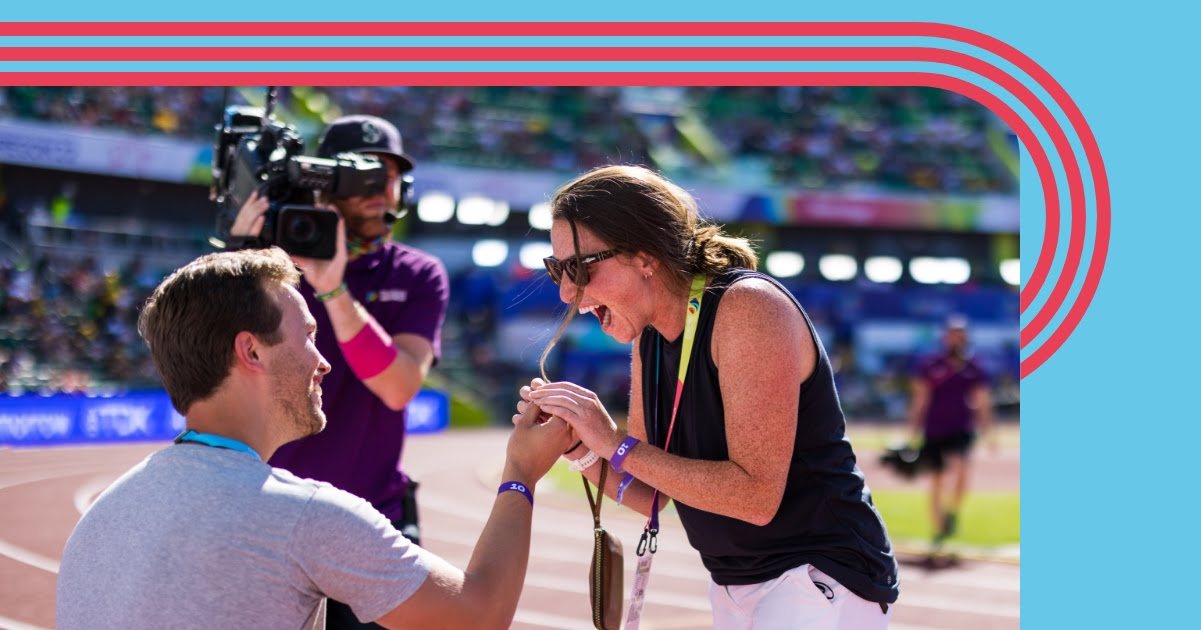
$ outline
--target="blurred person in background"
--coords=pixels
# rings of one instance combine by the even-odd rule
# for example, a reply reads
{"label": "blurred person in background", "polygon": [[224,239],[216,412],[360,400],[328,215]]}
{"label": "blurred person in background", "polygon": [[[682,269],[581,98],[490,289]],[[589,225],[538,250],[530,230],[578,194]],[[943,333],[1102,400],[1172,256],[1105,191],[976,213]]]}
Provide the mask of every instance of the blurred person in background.
{"label": "blurred person in background", "polygon": [[580,444],[564,455],[596,485],[603,467],[615,468],[602,488],[610,497],[656,521],[658,509],[673,498],[688,538],[711,574],[710,593],[715,628],[804,628],[872,630],[887,628],[898,593],[898,568],[887,532],[855,460],[835,388],[830,360],[807,314],[783,286],[756,270],[757,256],[748,243],[700,221],[695,200],[681,188],[644,167],[616,166],[592,170],[561,188],[552,198],[551,258],[546,259],[547,270],[569,308],[559,337],[575,312],[595,314],[606,334],[623,343],[633,342],[628,432],[619,428],[594,392],[576,383],[535,380],[521,390],[520,412],[532,404],[570,424]]}
{"label": "blurred person in background", "polygon": [[[316,154],[326,159],[347,151],[377,156],[388,169],[386,189],[379,195],[325,199],[340,213],[338,248],[330,261],[293,257],[303,272],[301,291],[321,330],[316,343],[332,367],[323,384],[323,409],[330,423],[324,432],[280,447],[269,463],[304,478],[324,481],[365,499],[386,516],[412,542],[420,544],[415,482],[402,471],[401,457],[405,440],[406,406],[417,394],[441,350],[441,333],[449,297],[449,279],[443,263],[430,254],[391,240],[391,224],[403,195],[401,177],[415,166],[402,149],[401,135],[394,125],[379,117],[354,115],[336,119],[325,128]],[[261,232],[269,203],[257,194],[246,201],[230,230],[231,235],[254,236]],[[361,623],[343,603],[330,599],[328,629],[379,627]]]}
{"label": "blurred person in background", "polygon": [[992,448],[996,449],[995,433],[991,432],[993,407],[987,375],[970,354],[968,348],[968,323],[966,318],[956,315],[949,318],[943,330],[941,352],[920,362],[912,380],[908,422],[911,443],[921,443],[920,458],[931,471],[930,508],[934,531],[934,544],[938,546],[955,533],[958,514],[968,487],[971,449],[979,431],[988,435]]}
{"label": "blurred person in background", "polygon": [[173,444],[147,457],[104,491],[83,515],[66,544],[57,581],[56,620],[60,629],[325,628],[327,597],[348,602],[358,615],[389,628],[499,628],[511,624],[528,566],[534,486],[571,442],[569,428],[560,421],[538,422],[538,409],[513,422],[500,489],[465,572],[405,539],[382,514],[364,500],[328,484],[302,478],[266,464],[283,444],[320,432],[328,423],[322,409],[323,386],[332,369],[317,348],[317,323],[297,289],[300,271],[280,248],[212,253],[184,266],[161,283],[143,309],[138,324],[175,409],[184,416],[186,429]]}

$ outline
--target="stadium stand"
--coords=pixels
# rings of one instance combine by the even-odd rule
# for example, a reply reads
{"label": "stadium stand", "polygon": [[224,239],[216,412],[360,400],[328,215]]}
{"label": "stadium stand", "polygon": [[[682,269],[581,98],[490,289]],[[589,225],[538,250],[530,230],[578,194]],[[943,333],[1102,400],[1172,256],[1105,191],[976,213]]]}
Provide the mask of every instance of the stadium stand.
{"label": "stadium stand", "polygon": [[[393,119],[422,172],[444,165],[489,171],[543,173],[560,182],[592,166],[614,162],[639,163],[723,185],[817,191],[895,191],[919,200],[938,195],[1017,197],[1016,149],[1010,133],[990,112],[956,94],[921,88],[729,87],[647,88],[580,87],[412,87],[282,88],[277,115],[300,129],[312,147],[323,120],[351,110]],[[138,308],[154,285],[173,267],[212,248],[205,242],[213,208],[199,182],[169,182],[5,164],[0,158],[0,391],[19,393],[156,387],[157,378],[134,328]],[[810,312],[835,363],[845,410],[855,416],[900,417],[913,351],[933,348],[936,325],[952,311],[968,315],[983,333],[978,351],[995,377],[998,400],[1014,411],[1018,403],[1017,290],[994,271],[1000,254],[1016,257],[1016,227],[988,230],[973,226],[928,225],[919,230],[814,226],[777,218],[731,226],[755,239],[764,253],[780,247],[805,252],[804,272],[783,280]],[[402,227],[418,246],[443,256],[454,279],[442,361],[436,371],[487,399],[501,421],[517,385],[531,377],[559,306],[555,287],[511,254],[499,266],[483,268],[461,258],[479,238],[500,236],[515,243],[545,240],[545,234],[529,227],[529,207],[518,207],[500,228],[426,225],[411,217]],[[210,144],[226,90],[213,87],[9,87],[0,87],[0,123],[43,125],[52,130],[117,132],[143,144],[165,138]],[[958,256],[971,262],[972,278],[959,285],[920,285],[906,274],[895,284],[828,280],[818,271],[817,257],[832,250],[850,253],[860,264],[874,254]],[[602,384],[605,398],[617,402],[628,394],[628,349],[614,346],[588,319],[579,319],[552,360],[558,375]],[[230,89],[231,103],[253,103],[261,88]]]}
{"label": "stadium stand", "polygon": [[[492,168],[576,172],[612,162],[645,163],[665,171],[697,168],[712,174],[727,171],[746,178],[749,168],[734,168],[734,163],[758,164],[773,182],[794,181],[813,189],[857,184],[940,192],[1014,192],[1018,182],[989,137],[1005,127],[991,113],[962,96],[942,90],[915,88],[793,87],[709,87],[636,89],[612,87],[399,87],[282,89],[278,105],[290,121],[313,132],[342,110],[387,117],[403,130],[425,130],[406,136],[406,149],[416,160]],[[223,87],[54,88],[0,87],[0,116],[125,130],[131,133],[209,139],[223,98]],[[238,103],[256,94],[248,90],[234,93]]]}

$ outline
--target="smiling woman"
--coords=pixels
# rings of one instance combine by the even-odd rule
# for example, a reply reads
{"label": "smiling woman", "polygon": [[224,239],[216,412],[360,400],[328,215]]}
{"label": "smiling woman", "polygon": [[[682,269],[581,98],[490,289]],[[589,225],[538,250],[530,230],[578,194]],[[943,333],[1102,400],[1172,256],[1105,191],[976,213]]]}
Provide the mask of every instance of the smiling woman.
{"label": "smiling woman", "polygon": [[[818,597],[803,615],[808,628],[875,630],[887,627],[898,592],[897,565],[887,533],[850,447],[829,359],[806,312],[784,286],[756,270],[758,259],[749,244],[699,220],[696,201],[678,186],[644,167],[616,166],[592,170],[558,190],[551,201],[551,256],[543,261],[568,310],[560,330],[543,355],[544,379],[546,356],[576,312],[596,314],[605,333],[621,343],[633,342],[628,433],[619,428],[594,392],[576,383],[535,380],[522,389],[518,411],[523,414],[533,405],[569,424],[579,443],[564,455],[617,502],[649,516],[643,540],[652,551],[657,547],[658,510],[673,498],[690,543],[699,551],[710,573],[714,628],[796,626],[797,602]],[[618,472],[605,482],[605,465]],[[611,461],[597,466],[597,455]]]}
{"label": "smiling woman", "polygon": [[[679,186],[643,167],[614,166],[597,168],[560,188],[551,203],[551,239],[554,256],[544,260],[549,276],[559,286],[561,300],[572,305],[556,335],[541,356],[544,376],[546,359],[576,312],[590,311],[597,315],[605,332],[624,344],[630,342],[657,314],[656,305],[674,301],[675,294],[686,293],[694,271],[712,275],[732,266],[755,269],[758,261],[747,241],[726,236],[715,226],[703,224],[694,199]],[[593,280],[601,268],[596,264],[614,258],[619,275]],[[643,279],[642,284],[622,281],[627,275],[629,280]],[[677,327],[666,322],[658,322],[660,326]],[[659,271],[657,282],[648,282]]]}

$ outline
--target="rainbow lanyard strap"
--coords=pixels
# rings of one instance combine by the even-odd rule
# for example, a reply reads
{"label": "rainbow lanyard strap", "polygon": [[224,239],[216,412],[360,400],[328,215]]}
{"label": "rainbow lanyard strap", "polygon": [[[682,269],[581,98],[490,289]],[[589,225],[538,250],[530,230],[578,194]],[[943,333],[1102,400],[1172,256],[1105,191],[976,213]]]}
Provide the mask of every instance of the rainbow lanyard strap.
{"label": "rainbow lanyard strap", "polygon": [[348,239],[347,244],[348,255],[352,257],[365,255],[373,253],[379,250],[387,240],[388,234],[384,234],[372,239],[363,240],[357,237]]}
{"label": "rainbow lanyard strap", "polygon": [[[666,453],[672,435],[695,337],[695,333],[707,278],[702,274],[697,274],[693,279],[690,289],[677,381],[668,432],[662,447]],[[642,556],[648,549],[653,555],[657,550],[657,537],[659,522],[658,489],[653,489],[651,505],[651,513],[637,547],[637,555]],[[655,386],[656,396],[654,428],[658,427],[659,366],[660,362],[659,351],[657,347],[656,352],[656,381]],[[662,344],[661,334],[658,345]]]}

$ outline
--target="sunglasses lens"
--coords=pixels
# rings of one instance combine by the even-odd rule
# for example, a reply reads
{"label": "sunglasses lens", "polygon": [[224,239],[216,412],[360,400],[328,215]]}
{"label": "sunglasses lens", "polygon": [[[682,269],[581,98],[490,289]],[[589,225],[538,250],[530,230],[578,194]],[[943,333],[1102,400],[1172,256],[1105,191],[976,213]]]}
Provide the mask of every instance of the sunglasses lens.
{"label": "sunglasses lens", "polygon": [[589,273],[589,264],[579,264],[577,260],[573,270],[575,272],[571,275],[573,283],[575,283],[578,287],[582,287],[588,284],[590,278]]}
{"label": "sunglasses lens", "polygon": [[578,284],[577,280],[577,276],[580,266],[577,258],[573,257],[561,262],[563,272],[572,282]]}
{"label": "sunglasses lens", "polygon": [[610,250],[601,254],[599,258],[595,254],[586,258],[589,262],[581,263],[580,258],[574,256],[561,261],[551,257],[544,258],[544,264],[550,277],[556,284],[560,284],[564,273],[575,285],[582,287],[590,281],[589,264],[612,256],[614,250]]}
{"label": "sunglasses lens", "polygon": [[548,274],[552,280],[556,285],[560,284],[563,271],[561,263],[553,258],[544,258],[544,264]]}

